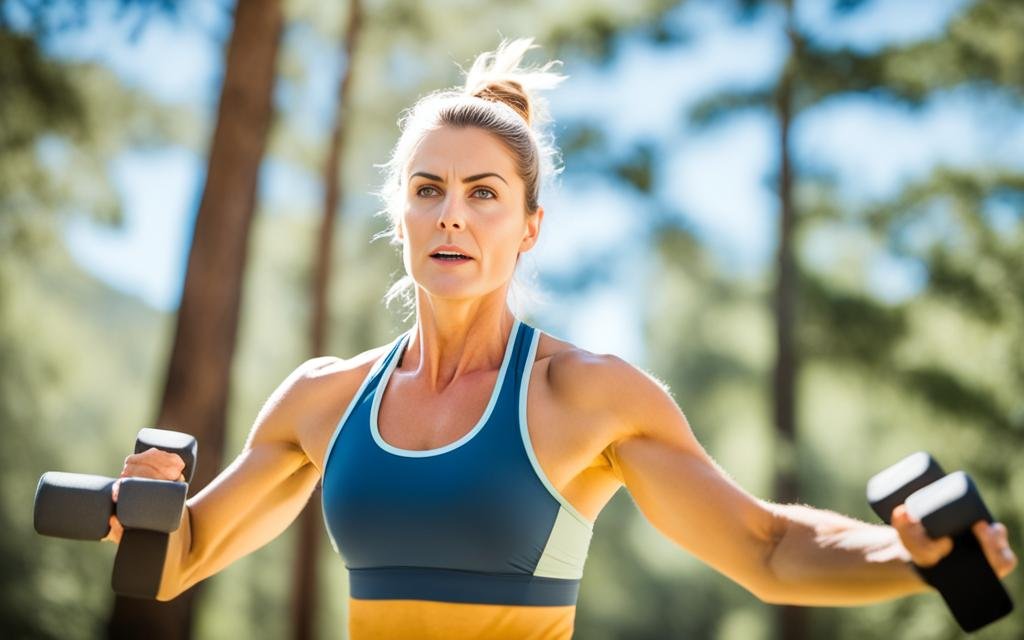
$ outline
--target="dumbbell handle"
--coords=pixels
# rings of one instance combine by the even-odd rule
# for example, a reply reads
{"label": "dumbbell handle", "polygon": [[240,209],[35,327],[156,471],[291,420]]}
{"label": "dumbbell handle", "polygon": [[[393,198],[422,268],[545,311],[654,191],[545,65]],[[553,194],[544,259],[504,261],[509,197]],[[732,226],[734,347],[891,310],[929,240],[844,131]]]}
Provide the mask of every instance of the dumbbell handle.
{"label": "dumbbell handle", "polygon": [[[170,533],[134,528],[123,522],[125,529],[118,547],[111,579],[112,589],[120,595],[137,598],[154,599],[159,590]],[[177,510],[171,531],[178,529],[184,509],[184,495],[195,471],[197,455],[197,444],[194,436],[174,431],[151,428],[143,428],[138,434],[134,453],[140,453],[152,447],[177,454],[184,460],[185,467],[183,472],[185,483],[174,483],[182,486],[181,510]],[[123,492],[119,497],[119,501],[125,498]]]}

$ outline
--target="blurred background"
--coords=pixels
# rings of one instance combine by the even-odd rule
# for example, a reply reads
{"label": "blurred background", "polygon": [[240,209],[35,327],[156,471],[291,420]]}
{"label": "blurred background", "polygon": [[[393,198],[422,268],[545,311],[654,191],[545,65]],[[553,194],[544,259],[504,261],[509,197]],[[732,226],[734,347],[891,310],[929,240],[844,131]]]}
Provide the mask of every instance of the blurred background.
{"label": "blurred background", "polygon": [[[345,638],[345,568],[326,540],[318,501],[282,536],[166,606],[115,598],[109,585],[115,546],[39,537],[32,529],[32,500],[38,476],[51,469],[116,476],[140,426],[154,425],[195,433],[201,454],[193,493],[233,460],[266,396],[301,362],[315,353],[347,357],[391,340],[413,320],[381,297],[403,268],[395,248],[371,237],[385,227],[375,195],[402,110],[429,91],[459,84],[475,56],[509,37],[535,37],[528,65],[561,58],[568,81],[548,95],[565,169],[557,185],[540,195],[547,214],[541,240],[520,267],[536,293],[519,315],[544,330],[594,352],[615,353],[666,381],[707,451],[750,493],[779,502],[801,502],[876,523],[863,492],[868,477],[913,451],[929,450],[948,471],[967,469],[1019,553],[1024,549],[1024,5],[1017,0],[611,1],[523,2],[242,0],[0,0],[0,528],[0,633],[6,638],[164,637]],[[597,522],[578,605],[576,637],[587,639],[959,638],[962,634],[937,593],[849,609],[768,606],[658,534],[621,489]],[[1024,638],[1024,619],[1016,614],[976,634],[980,638]],[[1019,569],[1003,583],[1024,607],[1024,573]]]}

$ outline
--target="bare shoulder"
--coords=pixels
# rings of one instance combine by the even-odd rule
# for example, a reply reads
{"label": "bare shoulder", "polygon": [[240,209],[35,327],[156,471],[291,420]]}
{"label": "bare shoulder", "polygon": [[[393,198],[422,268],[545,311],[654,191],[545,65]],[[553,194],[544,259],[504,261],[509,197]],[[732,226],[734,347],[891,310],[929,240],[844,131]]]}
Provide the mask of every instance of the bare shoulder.
{"label": "bare shoulder", "polygon": [[622,473],[617,456],[617,446],[636,438],[649,438],[684,447],[693,447],[692,437],[684,416],[671,394],[668,385],[643,369],[614,354],[594,353],[566,342],[553,340],[550,344],[546,372],[546,379],[551,398],[566,415],[578,416],[576,420],[591,425],[601,425],[601,457],[612,473],[622,481]]}
{"label": "bare shoulder", "polygon": [[554,397],[570,406],[585,410],[608,411],[620,414],[627,414],[642,404],[658,397],[671,397],[667,385],[652,375],[617,355],[592,352],[563,341],[552,339],[553,343],[550,349],[550,360],[547,367],[547,380]]}
{"label": "bare shoulder", "polygon": [[282,401],[303,404],[324,395],[334,395],[348,387],[358,386],[369,372],[374,363],[384,354],[390,345],[383,345],[365,351],[351,358],[343,358],[335,356],[322,356],[309,359],[297,366],[281,384],[275,394],[280,392]]}
{"label": "bare shoulder", "polygon": [[373,366],[387,351],[391,345],[385,344],[364,351],[348,359],[336,356],[324,356],[312,358],[302,363],[295,369],[290,377],[294,379],[295,387],[307,393],[316,393],[322,391],[325,387],[344,386],[355,381],[361,381]]}
{"label": "bare shoulder", "polygon": [[322,454],[332,433],[331,426],[338,420],[357,392],[373,366],[387,351],[391,344],[386,344],[362,352],[350,358],[327,356],[311,358],[299,364],[277,387],[263,406],[247,441],[249,445],[262,440],[285,441],[303,452],[320,469]]}

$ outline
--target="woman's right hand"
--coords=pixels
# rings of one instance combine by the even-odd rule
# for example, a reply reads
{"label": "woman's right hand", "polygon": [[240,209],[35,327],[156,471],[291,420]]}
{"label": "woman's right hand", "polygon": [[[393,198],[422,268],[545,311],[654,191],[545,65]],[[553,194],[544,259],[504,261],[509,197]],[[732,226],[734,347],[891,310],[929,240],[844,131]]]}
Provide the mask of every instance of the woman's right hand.
{"label": "woman's right hand", "polygon": [[[154,448],[145,451],[127,456],[124,461],[123,469],[113,485],[112,492],[112,500],[116,504],[122,478],[129,477],[139,477],[166,480],[184,481],[184,474],[185,462],[179,455]],[[118,544],[123,534],[123,527],[115,515],[111,515],[109,519],[110,530],[102,540]]]}

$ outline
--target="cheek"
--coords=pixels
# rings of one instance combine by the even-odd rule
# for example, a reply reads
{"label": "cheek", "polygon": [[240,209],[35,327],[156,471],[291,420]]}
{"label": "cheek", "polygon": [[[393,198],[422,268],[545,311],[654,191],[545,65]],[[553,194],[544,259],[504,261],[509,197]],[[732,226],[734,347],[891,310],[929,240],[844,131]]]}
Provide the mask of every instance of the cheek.
{"label": "cheek", "polygon": [[505,230],[499,237],[493,235],[489,240],[488,244],[483,247],[487,260],[489,268],[504,271],[515,267],[521,239],[521,228]]}
{"label": "cheek", "polygon": [[414,243],[423,236],[423,223],[422,216],[417,216],[416,211],[407,211],[403,216],[400,223],[401,232],[403,241],[407,243],[412,242]]}

